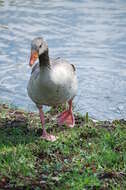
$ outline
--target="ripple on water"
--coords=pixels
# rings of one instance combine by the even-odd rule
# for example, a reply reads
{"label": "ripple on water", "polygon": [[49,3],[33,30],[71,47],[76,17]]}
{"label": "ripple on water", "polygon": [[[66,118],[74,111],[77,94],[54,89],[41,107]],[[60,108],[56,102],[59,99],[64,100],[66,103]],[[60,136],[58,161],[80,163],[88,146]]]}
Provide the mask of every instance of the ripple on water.
{"label": "ripple on water", "polygon": [[31,0],[26,1],[22,0],[23,1],[14,0],[16,1],[0,1],[0,81],[0,99],[29,110],[36,110],[34,105],[27,95],[27,84],[30,74],[30,70],[28,66],[31,40],[37,36],[42,36],[47,39],[50,50],[50,55],[54,57],[62,57],[68,59],[71,63],[76,64],[79,83],[78,95],[75,99],[75,108],[82,113],[89,112],[89,115],[97,119],[103,119],[126,118],[126,66],[125,62],[126,58],[126,29],[125,25],[126,21],[126,11],[125,13],[126,2],[121,0],[117,1],[96,1],[92,0],[80,1],[64,1],[56,0],[52,1],[46,0],[42,2],[39,0],[35,1]]}

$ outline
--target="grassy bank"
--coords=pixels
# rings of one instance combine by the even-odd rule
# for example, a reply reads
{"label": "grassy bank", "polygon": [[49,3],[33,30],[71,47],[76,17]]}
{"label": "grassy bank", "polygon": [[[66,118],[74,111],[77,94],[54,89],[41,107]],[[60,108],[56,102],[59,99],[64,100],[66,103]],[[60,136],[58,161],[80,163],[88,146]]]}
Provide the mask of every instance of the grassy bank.
{"label": "grassy bank", "polygon": [[88,115],[84,117],[80,115],[76,115],[76,126],[72,129],[68,129],[66,126],[58,127],[55,120],[58,113],[51,109],[51,116],[49,112],[46,115],[47,126],[46,124],[47,131],[57,135],[59,139],[53,143],[45,141],[41,139],[41,126],[38,114],[28,113],[10,108],[5,105],[0,105],[0,189],[26,189],[28,190],[33,189],[38,190],[43,189],[54,190],[82,190],[88,189],[92,190],[99,189],[103,190],[112,189],[126,189],[126,121],[123,120],[110,122],[94,122],[88,118]]}

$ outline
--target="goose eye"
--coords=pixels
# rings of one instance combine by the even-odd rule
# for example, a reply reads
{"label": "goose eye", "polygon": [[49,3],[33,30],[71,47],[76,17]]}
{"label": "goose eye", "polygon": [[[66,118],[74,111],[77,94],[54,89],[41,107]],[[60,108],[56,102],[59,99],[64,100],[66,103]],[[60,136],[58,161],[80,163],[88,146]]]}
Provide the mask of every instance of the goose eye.
{"label": "goose eye", "polygon": [[41,45],[38,47],[41,48],[43,46]]}

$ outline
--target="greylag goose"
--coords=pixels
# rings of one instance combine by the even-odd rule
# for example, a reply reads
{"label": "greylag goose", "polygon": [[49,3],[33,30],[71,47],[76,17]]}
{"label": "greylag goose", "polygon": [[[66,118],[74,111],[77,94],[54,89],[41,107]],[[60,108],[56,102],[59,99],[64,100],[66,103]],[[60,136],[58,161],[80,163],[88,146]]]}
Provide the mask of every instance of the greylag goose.
{"label": "greylag goose", "polygon": [[[65,111],[58,116],[58,124],[61,125],[65,124],[69,127],[74,127],[75,121],[74,116],[72,110],[72,101],[76,94],[77,90],[77,78],[75,73],[75,69],[74,65],[70,64],[66,61],[62,59],[59,58],[55,59],[50,59],[49,56],[48,46],[46,41],[42,38],[38,37],[33,40],[31,44],[31,55],[29,65],[33,66],[30,79],[28,85],[27,89],[28,93],[29,96],[36,105],[39,110],[39,113],[42,126],[42,138],[47,140],[50,141],[55,141],[57,137],[48,133],[47,132],[45,128],[44,113],[42,109],[43,104],[44,105],[51,106],[55,106],[60,105],[66,102],[68,102],[69,106],[68,110]],[[37,59],[39,59],[39,63],[35,64],[34,64]]]}

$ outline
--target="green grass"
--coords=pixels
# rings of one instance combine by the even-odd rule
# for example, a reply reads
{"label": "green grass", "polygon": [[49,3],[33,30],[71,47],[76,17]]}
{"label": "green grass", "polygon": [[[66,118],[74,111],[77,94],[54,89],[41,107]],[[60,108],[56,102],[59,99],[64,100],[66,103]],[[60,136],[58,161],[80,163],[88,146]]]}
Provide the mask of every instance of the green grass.
{"label": "green grass", "polygon": [[[18,110],[10,108],[4,105],[0,107],[0,189],[24,189],[29,190],[33,189],[38,190],[42,189],[55,190],[98,190],[96,189],[105,190],[109,189],[116,190],[126,190],[126,121],[123,120],[110,122],[99,122],[95,123],[90,119],[88,118],[88,114],[84,117],[80,115],[76,115],[76,126],[72,129],[68,129],[66,126],[58,127],[54,119],[57,114],[52,109],[46,116],[47,123],[46,127],[49,132],[57,135],[59,138],[55,143],[48,142],[41,139],[41,126],[38,114],[28,113]],[[50,113],[54,116],[52,120]]]}

